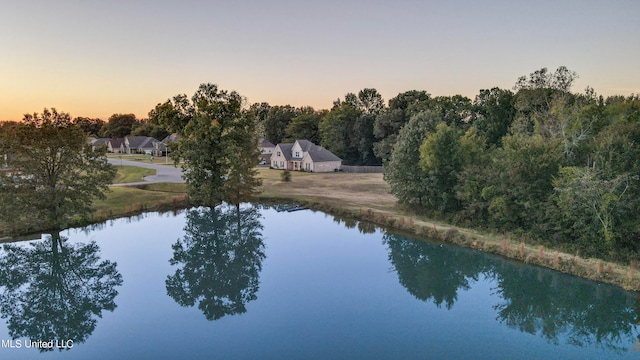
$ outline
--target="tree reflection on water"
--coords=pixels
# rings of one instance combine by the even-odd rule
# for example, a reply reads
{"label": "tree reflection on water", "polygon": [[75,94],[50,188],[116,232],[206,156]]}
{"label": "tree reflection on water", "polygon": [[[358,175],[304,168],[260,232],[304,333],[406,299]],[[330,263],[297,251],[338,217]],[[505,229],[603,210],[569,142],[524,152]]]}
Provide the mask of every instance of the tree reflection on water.
{"label": "tree reflection on water", "polygon": [[[4,251],[0,258],[0,310],[2,318],[8,319],[7,324],[10,336],[15,339],[22,337],[36,341],[65,340],[72,340],[74,344],[82,343],[91,335],[103,310],[113,311],[116,307],[114,300],[118,293],[115,288],[122,284],[122,275],[117,271],[116,264],[107,260],[100,262],[99,249],[95,242],[68,244],[66,238],[56,233],[49,236],[43,241],[32,242],[27,246],[7,244],[2,247]],[[54,350],[50,348],[40,348],[40,351]]]}
{"label": "tree reflection on water", "polygon": [[494,291],[501,299],[494,307],[497,313],[497,320],[514,329],[543,337],[553,343],[565,342],[578,346],[594,345],[611,350],[627,351],[623,344],[631,344],[638,338],[638,296],[634,293],[624,291],[614,286],[599,284],[542,268],[517,264],[502,258],[467,249],[415,240],[385,233],[383,241],[389,248],[389,258],[397,273],[401,284],[415,297],[424,301],[432,301],[438,306],[444,303],[450,309],[458,299],[458,291],[468,289],[481,275],[497,284]]}
{"label": "tree reflection on water", "polygon": [[261,231],[263,227],[259,220],[260,215],[258,209],[254,207],[243,208],[225,205],[216,207],[204,208],[188,211],[184,239],[179,239],[173,246],[173,256],[169,263],[180,266],[173,275],[168,276],[165,282],[168,295],[182,306],[194,306],[195,302],[208,320],[217,320],[226,315],[240,314],[246,312],[246,303],[256,299],[256,293],[259,287],[259,274],[265,257]]}

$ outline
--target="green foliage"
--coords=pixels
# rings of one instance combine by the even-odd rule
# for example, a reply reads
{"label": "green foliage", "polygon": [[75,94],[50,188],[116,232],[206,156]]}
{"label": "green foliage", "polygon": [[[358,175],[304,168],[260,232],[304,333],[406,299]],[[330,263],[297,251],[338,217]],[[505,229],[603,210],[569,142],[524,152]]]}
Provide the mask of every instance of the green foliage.
{"label": "green foliage", "polygon": [[100,131],[100,137],[117,138],[121,138],[130,135],[133,129],[137,122],[136,118],[134,114],[113,114],[108,120],[102,127]]}
{"label": "green foliage", "polygon": [[148,112],[149,122],[155,124],[164,129],[169,133],[177,133],[185,127],[193,114],[192,111],[192,106],[185,94],[181,94],[173,97],[173,100],[167,100],[166,102],[157,104],[155,108]]}
{"label": "green foliage", "polygon": [[197,205],[214,206],[224,201],[235,204],[252,199],[260,182],[255,169],[259,156],[255,128],[256,120],[252,113],[242,110],[244,98],[236,92],[221,90],[215,84],[202,84],[189,101],[184,95],[175,96],[173,102],[169,101],[160,108],[156,107],[159,121],[172,131],[176,131],[180,136],[174,151],[169,154],[176,162],[183,161],[184,176],[187,186],[190,201]]}
{"label": "green foliage", "polygon": [[268,103],[264,102],[260,103],[255,103],[251,105],[248,111],[255,117],[256,121],[256,133],[259,138],[266,138],[266,133],[265,124],[267,116],[271,107]]}
{"label": "green foliage", "polygon": [[516,111],[514,105],[515,99],[514,94],[510,91],[497,88],[493,88],[489,90],[480,90],[480,93],[476,97],[473,104],[476,117],[474,124],[480,134],[486,138],[489,145],[494,144],[500,146],[502,137],[506,135],[515,117]]}
{"label": "green foliage", "polygon": [[395,97],[389,100],[389,109],[392,110],[398,109],[404,111],[411,110],[415,106],[427,102],[431,99],[431,95],[425,91],[411,90],[399,94]]}
{"label": "green foliage", "polygon": [[460,128],[465,128],[472,119],[472,103],[469,98],[459,95],[452,96],[440,96],[433,98],[429,105],[429,107],[440,114],[442,119],[447,125],[454,125]]}
{"label": "green foliage", "polygon": [[553,90],[558,90],[564,92],[569,92],[573,83],[578,77],[577,73],[568,69],[566,66],[560,66],[552,75],[546,67],[531,73],[528,78],[525,76],[521,76],[514,87],[514,90],[552,89]]}
{"label": "green foliage", "polygon": [[105,123],[103,120],[95,118],[80,117],[76,117],[73,121],[74,124],[79,127],[88,135],[97,136],[100,132]]}
{"label": "green foliage", "polygon": [[290,182],[291,180],[291,172],[287,169],[285,169],[281,174],[280,176],[282,181],[285,182]]}
{"label": "green foliage", "polygon": [[400,129],[409,121],[411,115],[420,112],[413,109],[422,108],[422,103],[427,103],[431,100],[431,96],[425,91],[419,91],[413,90],[398,94],[396,97],[389,100],[389,107],[380,112],[376,117],[374,124],[374,135],[377,141],[373,145],[374,154],[384,163],[388,161],[390,157]]}
{"label": "green foliage", "polygon": [[145,136],[152,137],[158,140],[162,140],[170,134],[163,126],[158,124],[157,120],[153,120],[142,120],[136,123],[131,133],[131,136]]}
{"label": "green foliage", "polygon": [[384,162],[388,161],[390,157],[400,129],[405,125],[409,118],[405,118],[405,112],[401,109],[386,109],[376,117],[374,124],[374,135],[378,141],[373,144],[374,154]]}
{"label": "green foliage", "polygon": [[549,194],[553,188],[552,182],[562,163],[562,153],[559,141],[555,140],[547,140],[539,136],[530,137],[522,135],[513,135],[503,139],[504,147],[496,152],[493,164],[496,168],[493,172],[495,184],[492,191],[487,189],[483,194],[489,203],[489,215],[496,223],[510,229],[517,228],[528,229],[544,223]]}
{"label": "green foliage", "polygon": [[428,190],[430,194],[425,205],[429,209],[443,211],[454,211],[458,206],[454,190],[457,184],[458,173],[462,170],[462,157],[458,131],[442,122],[436,126],[435,131],[427,135],[420,147],[420,167],[427,172],[429,179],[429,185]]}
{"label": "green foliage", "polygon": [[68,114],[46,109],[40,114],[26,115],[22,124],[10,128],[1,134],[7,157],[7,165],[9,169],[0,180],[0,201],[3,205],[0,209],[0,219],[15,223],[26,221],[47,229],[62,229],[68,225],[72,218],[90,213],[94,199],[104,198],[104,194],[115,175],[115,169],[107,163],[104,148],[93,150],[87,142],[86,134],[81,128],[72,124]]}
{"label": "green foliage", "polygon": [[326,113],[326,111],[322,112],[317,112],[312,109],[314,108],[305,108],[301,114],[293,118],[285,130],[287,136],[285,141],[292,143],[300,139],[305,139],[320,145],[321,141],[319,130],[319,125],[323,117]]}
{"label": "green foliage", "polygon": [[621,218],[625,213],[624,204],[629,201],[632,183],[637,183],[637,178],[626,174],[610,179],[603,178],[602,174],[592,168],[567,167],[562,169],[559,175],[554,181],[554,198],[558,213],[554,219],[559,222],[561,230],[558,235],[563,235],[563,240],[571,244],[583,254],[595,256],[609,256],[614,250],[622,247],[619,230],[621,225]]}
{"label": "green foliage", "polygon": [[427,134],[433,131],[439,119],[437,114],[429,112],[425,112],[413,116],[407,125],[403,127],[398,136],[397,141],[390,159],[385,168],[384,178],[390,186],[390,192],[397,197],[401,204],[423,207],[427,203],[430,192],[430,181],[428,172],[424,170],[420,167],[420,148]]}
{"label": "green foliage", "polygon": [[286,130],[293,118],[299,115],[299,111],[295,108],[289,105],[284,106],[276,106],[270,107],[264,121],[264,130],[266,139],[275,144],[282,143],[287,136]]}
{"label": "green foliage", "polygon": [[322,145],[342,159],[344,164],[363,165],[378,165],[382,163],[374,152],[373,145],[375,141],[374,130],[375,117],[384,109],[384,103],[379,93],[374,89],[363,89],[356,95],[352,93],[345,94],[345,101],[339,99],[335,101],[332,110],[323,116],[319,126],[320,137]]}
{"label": "green foliage", "polygon": [[319,125],[319,132],[322,140],[321,145],[326,148],[337,156],[343,159],[343,163],[349,164],[353,164],[357,163],[358,157],[357,149],[356,145],[351,142],[351,135],[353,135],[353,126],[355,122],[361,114],[356,108],[349,104],[345,103],[336,106],[328,113],[323,117]]}

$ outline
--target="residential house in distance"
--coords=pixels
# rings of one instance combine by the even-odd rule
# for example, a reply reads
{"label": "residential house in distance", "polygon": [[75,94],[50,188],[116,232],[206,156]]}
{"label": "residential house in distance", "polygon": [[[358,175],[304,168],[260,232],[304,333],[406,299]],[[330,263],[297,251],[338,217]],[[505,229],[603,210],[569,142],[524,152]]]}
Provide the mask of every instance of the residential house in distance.
{"label": "residential house in distance", "polygon": [[96,150],[97,148],[104,147],[108,148],[109,142],[112,139],[106,138],[93,138],[89,140],[93,150]]}
{"label": "residential house in distance", "polygon": [[137,153],[151,155],[153,154],[155,149],[154,142],[158,142],[158,140],[152,137],[140,136],[127,136],[124,140],[125,152],[129,154]]}
{"label": "residential house in distance", "polygon": [[275,148],[270,160],[271,167],[277,169],[286,169],[296,171],[323,172],[331,172],[340,170],[342,163],[341,159],[326,149],[307,140],[297,140],[292,144],[278,144]]}
{"label": "residential house in distance", "polygon": [[169,145],[170,143],[174,143],[179,140],[179,136],[177,133],[173,133],[164,138],[162,141],[157,141],[153,143],[154,147],[154,156],[166,156],[168,155]]}
{"label": "residential house in distance", "polygon": [[259,141],[258,146],[261,152],[260,159],[259,163],[262,165],[263,164],[270,164],[271,155],[272,155],[276,147],[276,146],[267,140],[265,139],[259,139]]}
{"label": "residential house in distance", "polygon": [[124,153],[125,151],[124,140],[126,139],[122,138],[114,138],[109,140],[107,144],[108,151],[112,153]]}

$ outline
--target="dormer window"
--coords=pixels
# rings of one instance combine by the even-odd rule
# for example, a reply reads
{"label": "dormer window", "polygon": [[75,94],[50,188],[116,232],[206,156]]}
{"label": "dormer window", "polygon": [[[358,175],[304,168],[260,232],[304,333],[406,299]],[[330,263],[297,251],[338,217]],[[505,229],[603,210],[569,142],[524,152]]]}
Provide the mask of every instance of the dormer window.
{"label": "dormer window", "polygon": [[299,158],[300,156],[298,151],[295,152],[295,157]]}
{"label": "dormer window", "polygon": [[282,156],[281,155],[280,151],[278,151],[277,154],[278,157]]}

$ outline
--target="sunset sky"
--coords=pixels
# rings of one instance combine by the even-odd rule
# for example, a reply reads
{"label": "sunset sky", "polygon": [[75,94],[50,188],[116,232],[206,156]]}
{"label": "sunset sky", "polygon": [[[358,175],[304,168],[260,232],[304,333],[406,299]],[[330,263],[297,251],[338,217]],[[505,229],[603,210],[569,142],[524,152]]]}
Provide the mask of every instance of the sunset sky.
{"label": "sunset sky", "polygon": [[434,95],[464,95],[473,99],[479,90],[496,86],[511,89],[518,77],[544,67],[553,70],[562,64],[580,75],[572,90],[582,92],[587,85],[604,95],[640,93],[640,0],[479,1],[475,0],[446,1],[414,0],[378,1],[303,1],[135,1],[0,0],[0,120],[20,120],[23,114],[53,107],[76,116],[107,118],[113,113],[133,113],[141,119],[158,103],[181,92],[191,96],[200,83],[211,82],[223,89],[236,90],[251,102],[267,102],[273,105],[313,106],[318,109],[330,108],[333,100],[366,87],[375,87],[386,101],[401,92],[414,89],[427,91]]}

